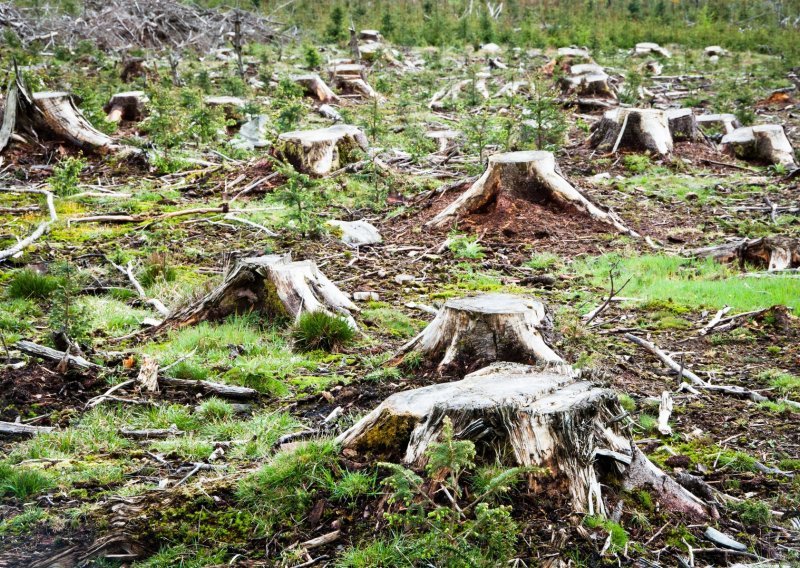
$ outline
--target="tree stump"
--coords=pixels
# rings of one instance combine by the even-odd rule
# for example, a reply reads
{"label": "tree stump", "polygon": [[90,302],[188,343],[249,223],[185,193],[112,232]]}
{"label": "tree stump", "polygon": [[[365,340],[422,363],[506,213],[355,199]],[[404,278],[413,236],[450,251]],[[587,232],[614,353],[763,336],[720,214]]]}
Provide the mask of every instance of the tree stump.
{"label": "tree stump", "polygon": [[359,31],[358,39],[362,41],[371,42],[379,42],[383,41],[383,37],[379,30],[372,30],[367,29]]}
{"label": "tree stump", "polygon": [[543,331],[550,329],[552,325],[543,304],[532,299],[506,294],[489,293],[471,297],[448,300],[430,324],[419,334],[400,349],[400,353],[405,354],[413,351],[423,356],[425,360],[435,362],[439,371],[455,368],[462,369],[473,369],[495,361],[508,361],[532,364],[536,363],[560,369],[566,363],[546,343],[543,337]]}
{"label": "tree stump", "polygon": [[302,313],[321,311],[341,316],[355,328],[355,323],[350,312],[359,310],[346,295],[342,292],[318,269],[313,261],[292,261],[288,253],[284,255],[270,255],[241,259],[228,273],[221,284],[202,298],[172,313],[158,326],[148,332],[154,335],[169,329],[184,327],[208,320],[219,320],[233,314],[242,314],[255,311],[264,314],[268,319],[279,318],[289,318],[295,321]]}
{"label": "tree stump", "polygon": [[304,89],[305,94],[312,97],[321,103],[339,102],[339,98],[317,74],[305,74],[292,76],[292,80]]}
{"label": "tree stump", "polygon": [[459,216],[480,210],[495,202],[500,192],[508,192],[534,202],[552,202],[564,207],[571,207],[602,223],[607,224],[622,233],[639,238],[637,233],[627,227],[612,213],[603,211],[590,201],[564,178],[558,170],[553,153],[542,151],[523,151],[497,154],[490,156],[486,171],[467,191],[427,223],[428,226],[442,227],[453,223]]}
{"label": "tree stump", "polygon": [[573,65],[570,68],[570,73],[562,79],[562,85],[563,89],[566,94],[572,94],[583,97],[597,97],[616,100],[616,93],[609,83],[609,77],[602,66],[596,64],[589,63]]}
{"label": "tree stump", "polygon": [[771,271],[800,268],[800,240],[794,238],[779,236],[770,236],[753,239],[743,239],[721,245],[706,247],[692,251],[695,256],[706,258],[711,258],[724,263],[737,263],[743,268],[749,264]]}
{"label": "tree stump", "polygon": [[620,147],[636,151],[650,151],[662,155],[669,154],[673,148],[673,142],[666,113],[662,110],[654,109],[617,108],[606,112],[601,120],[594,125],[590,140],[591,146],[605,152],[616,152]]}
{"label": "tree stump", "polygon": [[107,114],[106,119],[111,122],[130,121],[140,121],[144,115],[145,105],[150,101],[143,91],[131,91],[114,94],[104,109]]}
{"label": "tree stump", "polygon": [[771,164],[781,165],[790,168],[795,168],[794,151],[781,125],[758,125],[756,126],[739,128],[724,136],[721,143],[722,150],[740,159],[761,161]]}
{"label": "tree stump", "polygon": [[614,392],[577,379],[573,375],[543,372],[528,366],[510,363],[497,363],[466,376],[462,381],[439,384],[394,394],[336,439],[345,448],[376,453],[392,458],[401,456],[405,463],[421,466],[425,459],[425,451],[441,434],[446,417],[451,421],[457,438],[475,441],[479,454],[489,461],[511,459],[516,465],[545,467],[550,470],[556,482],[569,493],[575,511],[605,515],[600,479],[603,472],[627,469],[623,478],[629,488],[660,485],[672,509],[685,512],[696,518],[704,518],[706,513],[700,501],[667,477],[635,449],[620,417],[624,415]]}
{"label": "tree stump", "polygon": [[670,109],[666,111],[669,130],[673,140],[694,141],[698,139],[699,133],[696,119],[692,109],[688,108]]}
{"label": "tree stump", "polygon": [[666,58],[670,58],[671,54],[667,50],[655,43],[649,42],[642,42],[636,44],[632,52],[633,55],[638,56],[644,56],[654,54]]}
{"label": "tree stump", "polygon": [[34,127],[37,131],[44,130],[58,138],[67,141],[80,148],[98,148],[111,146],[114,142],[110,137],[94,128],[83,115],[76,105],[71,94],[66,92],[39,92],[33,94],[32,99],[33,104],[37,110],[33,121]]}
{"label": "tree stump", "polygon": [[741,126],[741,125],[737,117],[733,114],[706,114],[695,117],[699,128],[716,125],[720,126],[724,130],[724,134],[729,134]]}
{"label": "tree stump", "polygon": [[319,176],[323,176],[340,167],[357,160],[358,156],[358,150],[366,151],[368,147],[368,142],[366,137],[360,129],[351,125],[337,125],[326,128],[313,130],[288,132],[280,135],[275,147],[276,155],[292,164],[298,171]]}
{"label": "tree stump", "polygon": [[378,94],[366,81],[364,77],[364,66],[356,63],[337,63],[331,67],[331,78],[333,86],[339,90],[342,94],[360,96],[366,98],[379,98]]}

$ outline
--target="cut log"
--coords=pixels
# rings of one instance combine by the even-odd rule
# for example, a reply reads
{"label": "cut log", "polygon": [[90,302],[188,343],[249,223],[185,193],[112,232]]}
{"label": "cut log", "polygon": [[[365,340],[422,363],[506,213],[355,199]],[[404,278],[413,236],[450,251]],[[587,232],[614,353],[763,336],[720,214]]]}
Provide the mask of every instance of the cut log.
{"label": "cut log", "polygon": [[724,136],[721,143],[722,150],[740,159],[761,161],[771,164],[781,165],[791,169],[795,167],[794,151],[781,125],[759,125],[757,126],[739,128]]}
{"label": "cut log", "polygon": [[143,91],[132,91],[114,94],[104,109],[107,114],[107,120],[112,122],[129,121],[137,121],[141,120],[145,112],[145,105],[150,101]]}
{"label": "cut log", "polygon": [[665,112],[657,109],[646,109],[618,108],[606,112],[601,120],[593,126],[593,131],[590,137],[590,145],[602,151],[609,152],[616,152],[619,148],[623,148],[636,151],[649,151],[663,155],[668,154],[672,151],[673,143],[669,128],[669,122]]}
{"label": "cut log", "polygon": [[79,356],[72,355],[68,355],[64,352],[44,346],[25,340],[15,342],[14,347],[26,354],[55,362],[61,362],[66,357],[69,365],[83,369],[98,369],[100,366]]}
{"label": "cut log", "polygon": [[776,236],[770,236],[753,239],[743,239],[720,245],[712,246],[694,250],[692,254],[699,257],[711,258],[724,263],[738,263],[743,269],[747,264],[771,271],[777,271],[789,269],[800,268],[800,240],[795,238]]}
{"label": "cut log", "polygon": [[489,293],[471,297],[448,300],[430,324],[419,334],[400,349],[401,355],[414,351],[436,365],[440,371],[452,368],[471,370],[496,361],[506,361],[532,364],[536,363],[561,370],[566,365],[562,358],[551,349],[544,340],[543,333],[553,326],[543,304],[538,301],[524,297],[506,294]]}
{"label": "cut log", "polygon": [[518,465],[547,467],[569,490],[576,510],[596,514],[604,514],[601,487],[593,464],[598,447],[613,452],[630,453],[630,444],[623,434],[623,425],[612,418],[622,414],[616,395],[610,390],[599,388],[566,374],[541,372],[532,367],[508,363],[497,363],[454,382],[439,384],[394,394],[337,439],[342,447],[394,456],[404,451],[403,462],[421,466],[427,447],[440,435],[445,417],[450,419],[457,437],[474,440],[482,452],[491,452],[498,457],[510,455]]}
{"label": "cut log", "polygon": [[543,151],[523,151],[497,154],[490,157],[486,171],[467,191],[426,224],[430,226],[442,227],[453,223],[458,216],[472,213],[485,208],[496,200],[499,192],[508,192],[534,202],[553,202],[559,205],[571,207],[602,223],[606,224],[620,232],[635,237],[640,237],[637,233],[627,227],[613,213],[603,211],[590,201],[561,175],[552,153]]}
{"label": "cut log", "polygon": [[310,96],[322,103],[338,102],[339,98],[317,74],[293,75],[292,80],[303,88],[306,95]]}
{"label": "cut log", "polygon": [[0,421],[0,436],[33,436],[37,434],[50,432],[54,430],[52,427],[48,427],[31,425],[14,422],[10,422]]}
{"label": "cut log", "polygon": [[636,56],[657,55],[667,58],[671,58],[671,54],[667,50],[655,43],[649,42],[640,42],[642,43],[637,43],[631,53]]}
{"label": "cut log", "polygon": [[351,247],[356,247],[377,244],[382,242],[382,238],[376,227],[364,220],[352,221],[330,220],[326,223],[331,226],[340,233],[340,238],[343,243]]}
{"label": "cut log", "polygon": [[180,328],[207,320],[220,320],[232,314],[241,314],[255,311],[264,315],[267,319],[284,318],[295,320],[303,313],[321,311],[342,316],[355,328],[355,323],[350,312],[359,310],[347,296],[336,287],[310,260],[292,262],[289,254],[254,257],[241,259],[227,275],[221,284],[201,299],[174,312],[159,325],[144,332],[152,336],[172,328]]}
{"label": "cut log", "polygon": [[699,128],[718,125],[723,129],[725,134],[729,134],[741,126],[740,122],[734,114],[706,114],[695,117]]}
{"label": "cut log", "polygon": [[666,113],[670,135],[672,136],[673,141],[694,141],[698,139],[699,133],[696,119],[691,108],[683,108],[681,109],[668,109]]}
{"label": "cut log", "polygon": [[288,132],[280,135],[275,147],[276,155],[292,164],[297,170],[305,173],[321,176],[352,162],[358,161],[359,155],[359,150],[366,151],[368,147],[367,138],[359,128],[351,125],[336,125],[326,128],[313,130]]}

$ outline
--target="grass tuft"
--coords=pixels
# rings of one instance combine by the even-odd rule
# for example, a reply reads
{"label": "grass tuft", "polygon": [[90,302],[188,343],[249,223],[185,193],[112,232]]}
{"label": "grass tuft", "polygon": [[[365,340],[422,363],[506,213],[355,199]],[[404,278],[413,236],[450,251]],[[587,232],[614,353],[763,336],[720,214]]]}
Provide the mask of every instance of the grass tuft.
{"label": "grass tuft", "polygon": [[40,273],[32,269],[26,268],[15,272],[10,281],[7,290],[7,295],[12,298],[23,299],[45,299],[49,297],[56,291],[60,284],[60,280],[58,278]]}
{"label": "grass tuft", "polygon": [[302,314],[292,330],[292,336],[298,349],[304,351],[323,350],[335,353],[353,341],[355,333],[346,320],[340,317],[329,314],[325,312],[318,311]]}

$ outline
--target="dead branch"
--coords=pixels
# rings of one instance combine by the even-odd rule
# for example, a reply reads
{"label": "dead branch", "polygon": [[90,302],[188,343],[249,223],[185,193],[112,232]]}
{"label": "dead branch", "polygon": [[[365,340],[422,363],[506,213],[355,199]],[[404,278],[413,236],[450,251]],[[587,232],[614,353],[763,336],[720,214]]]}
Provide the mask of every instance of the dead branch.
{"label": "dead branch", "polygon": [[0,252],[0,261],[13,257],[29,246],[42,236],[58,218],[56,213],[53,194],[46,190],[41,189],[19,188],[0,188],[0,191],[15,193],[31,193],[45,195],[49,214],[49,220],[41,222],[37,227],[30,235],[13,246]]}

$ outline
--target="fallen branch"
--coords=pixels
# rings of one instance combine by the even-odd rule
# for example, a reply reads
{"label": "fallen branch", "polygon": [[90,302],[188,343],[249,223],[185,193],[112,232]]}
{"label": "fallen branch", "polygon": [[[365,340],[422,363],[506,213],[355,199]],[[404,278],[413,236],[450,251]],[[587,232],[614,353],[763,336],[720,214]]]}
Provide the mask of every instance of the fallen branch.
{"label": "fallen branch", "polygon": [[724,308],[718,311],[709,323],[700,330],[699,335],[703,336],[707,334],[712,330],[721,322],[724,315],[730,311],[730,306],[725,306]]}
{"label": "fallen branch", "polygon": [[693,385],[704,387],[708,386],[707,382],[702,379],[692,372],[686,369],[654,344],[648,341],[628,333],[624,333],[623,337],[628,340],[646,349],[655,355],[668,367],[680,376],[685,377],[692,381]]}
{"label": "fallen branch", "polygon": [[24,340],[15,342],[14,347],[27,354],[45,359],[51,361],[60,362],[66,359],[69,364],[84,369],[95,369],[100,368],[100,366],[87,360],[81,356],[69,355],[62,351],[39,345],[30,341]]}
{"label": "fallen branch", "polygon": [[30,189],[0,188],[1,191],[16,193],[37,193],[35,194],[45,195],[49,213],[49,220],[41,222],[34,231],[27,237],[19,242],[14,246],[0,252],[0,261],[13,257],[29,246],[43,235],[58,218],[56,212],[54,204],[54,197],[52,193],[46,190]]}
{"label": "fallen branch", "polygon": [[191,380],[168,377],[162,377],[158,380],[165,384],[177,387],[196,389],[207,393],[229,398],[240,399],[258,398],[260,392],[254,389],[232,385],[229,385],[202,380]]}
{"label": "fallen branch", "polygon": [[44,433],[53,431],[53,427],[36,426],[25,424],[0,421],[0,435],[21,436],[32,436],[40,433]]}
{"label": "fallen branch", "polygon": [[154,307],[161,315],[165,317],[169,315],[170,311],[160,300],[148,297],[142,285],[138,281],[134,275],[132,262],[129,261],[126,268],[116,264],[109,260],[110,263],[119,271],[127,277],[135,289],[140,298],[146,303]]}

